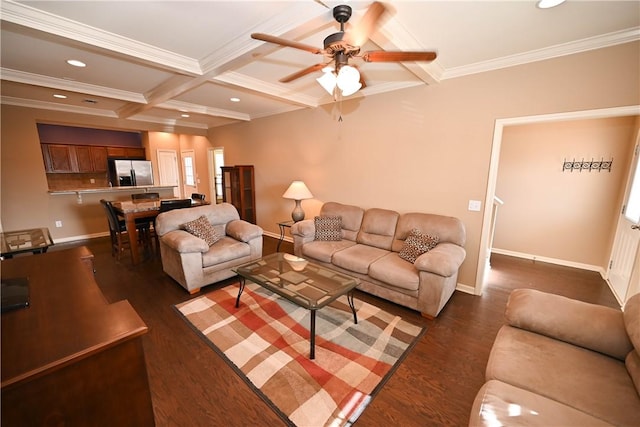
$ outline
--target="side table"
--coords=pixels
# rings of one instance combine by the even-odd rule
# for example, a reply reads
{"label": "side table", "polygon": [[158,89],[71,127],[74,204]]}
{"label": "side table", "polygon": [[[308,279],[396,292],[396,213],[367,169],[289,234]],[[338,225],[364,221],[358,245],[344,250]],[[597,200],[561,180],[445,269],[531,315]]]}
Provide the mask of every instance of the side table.
{"label": "side table", "polygon": [[284,239],[285,235],[285,229],[288,228],[290,229],[293,224],[295,224],[295,221],[291,220],[287,221],[277,222],[280,230],[280,237],[277,246],[276,251],[279,252],[281,244]]}

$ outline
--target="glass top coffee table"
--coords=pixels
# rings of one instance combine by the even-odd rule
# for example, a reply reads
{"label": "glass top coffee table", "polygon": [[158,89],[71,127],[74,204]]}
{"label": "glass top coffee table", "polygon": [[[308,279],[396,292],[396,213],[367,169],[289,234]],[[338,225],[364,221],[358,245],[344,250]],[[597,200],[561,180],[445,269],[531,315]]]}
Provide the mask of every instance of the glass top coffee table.
{"label": "glass top coffee table", "polygon": [[315,359],[315,333],[316,311],[329,304],[345,294],[354,317],[354,324],[358,322],[353,297],[353,291],[359,283],[358,279],[338,272],[329,268],[317,265],[290,254],[276,253],[232,269],[240,276],[240,285],[235,307],[239,307],[240,298],[245,286],[245,280],[249,280],[299,306],[310,310],[310,359]]}
{"label": "glass top coffee table", "polygon": [[29,252],[36,254],[47,252],[47,249],[54,244],[50,234],[48,228],[36,228],[14,231],[9,231],[0,233],[0,256],[3,258],[10,258],[18,254]]}

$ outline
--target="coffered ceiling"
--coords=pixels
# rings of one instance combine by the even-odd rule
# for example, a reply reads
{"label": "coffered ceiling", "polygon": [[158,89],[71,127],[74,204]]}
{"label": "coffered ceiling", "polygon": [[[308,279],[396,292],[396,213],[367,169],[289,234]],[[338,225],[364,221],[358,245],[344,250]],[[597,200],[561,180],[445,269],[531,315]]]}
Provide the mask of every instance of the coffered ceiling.
{"label": "coffered ceiling", "polygon": [[[324,38],[340,28],[331,15],[334,6],[347,2],[354,9],[346,30],[360,19],[371,3],[315,0],[260,1],[1,1],[1,103],[202,129],[273,115],[302,108],[312,108],[334,101],[316,81],[320,71],[285,84],[278,79],[324,60],[321,56],[252,39],[250,34],[258,31],[322,48]],[[628,42],[640,39],[640,1],[569,1],[553,9],[539,10],[533,0],[503,1],[384,1],[388,11],[362,50],[435,50],[439,56],[433,63],[368,63],[355,59],[368,85],[351,97],[363,97],[418,85],[436,85],[447,79]],[[65,63],[69,59],[81,60],[87,66],[79,69]]]}

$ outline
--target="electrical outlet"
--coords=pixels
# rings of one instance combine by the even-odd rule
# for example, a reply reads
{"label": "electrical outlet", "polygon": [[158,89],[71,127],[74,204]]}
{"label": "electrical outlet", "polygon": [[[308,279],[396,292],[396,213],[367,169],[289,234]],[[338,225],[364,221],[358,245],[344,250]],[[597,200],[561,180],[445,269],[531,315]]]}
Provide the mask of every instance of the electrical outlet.
{"label": "electrical outlet", "polygon": [[475,200],[469,200],[468,210],[471,211],[480,211],[481,209],[481,201]]}
{"label": "electrical outlet", "polygon": [[55,221],[55,225],[57,228],[61,228],[62,226],[62,222],[61,220],[57,220]]}
{"label": "electrical outlet", "polygon": [[93,178],[91,178],[90,181],[91,184],[94,184],[95,183],[95,179]]}

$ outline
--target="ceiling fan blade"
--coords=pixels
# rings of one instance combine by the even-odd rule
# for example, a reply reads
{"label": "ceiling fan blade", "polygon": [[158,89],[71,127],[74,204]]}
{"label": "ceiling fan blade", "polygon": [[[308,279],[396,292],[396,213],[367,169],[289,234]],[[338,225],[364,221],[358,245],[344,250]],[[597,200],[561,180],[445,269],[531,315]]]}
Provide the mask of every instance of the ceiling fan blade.
{"label": "ceiling fan blade", "polygon": [[278,37],[265,34],[261,33],[254,33],[250,35],[254,39],[277,44],[288,47],[290,47],[310,52],[314,54],[318,54],[322,53],[322,50],[313,46],[298,42],[292,41]]}
{"label": "ceiling fan blade", "polygon": [[369,51],[362,54],[362,59],[366,62],[400,62],[423,61],[433,61],[437,56],[436,52],[432,52],[424,51],[426,52],[394,51]]}
{"label": "ceiling fan blade", "polygon": [[310,73],[320,70],[328,64],[320,63],[311,66],[292,74],[281,79],[279,81],[283,83],[287,83],[304,76]]}
{"label": "ceiling fan blade", "polygon": [[369,38],[370,35],[378,24],[379,19],[386,10],[386,8],[381,2],[373,2],[361,19],[348,33],[346,39],[351,45],[359,47],[363,46]]}

